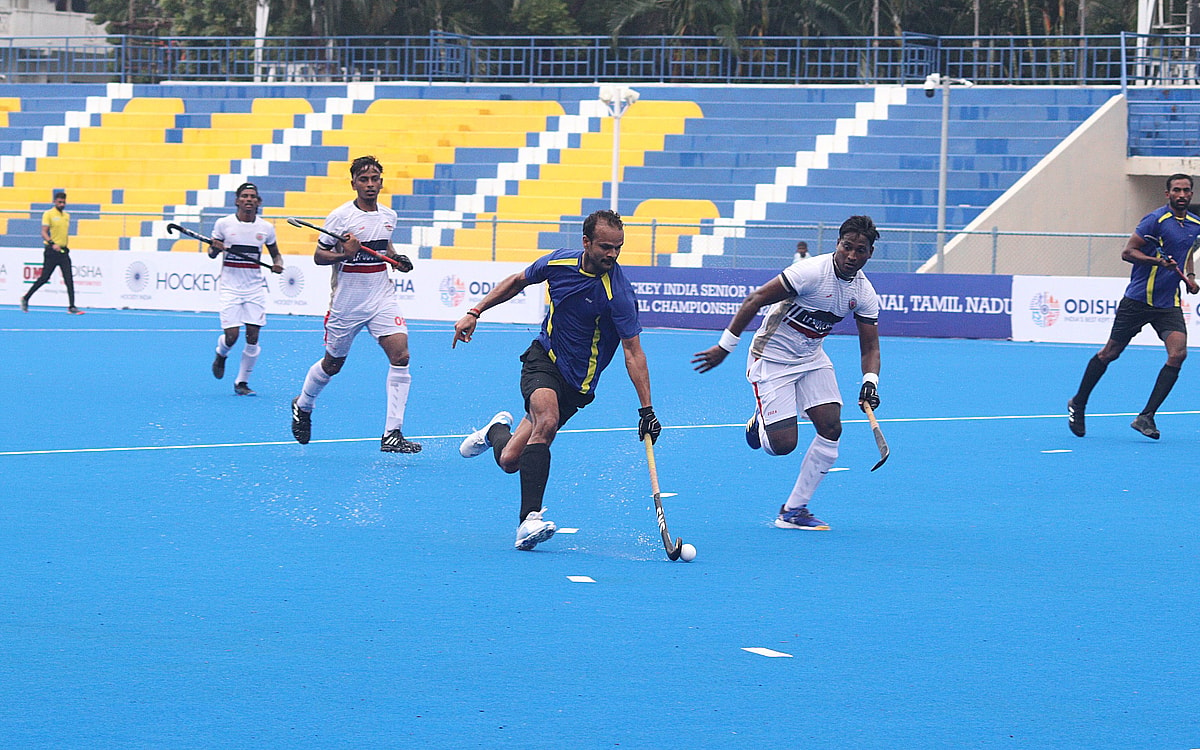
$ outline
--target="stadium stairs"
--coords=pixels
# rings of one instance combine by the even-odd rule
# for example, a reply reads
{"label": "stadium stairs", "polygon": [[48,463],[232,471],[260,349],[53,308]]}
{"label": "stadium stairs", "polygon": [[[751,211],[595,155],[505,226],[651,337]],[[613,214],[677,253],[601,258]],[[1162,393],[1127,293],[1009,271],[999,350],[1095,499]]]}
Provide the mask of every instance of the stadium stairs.
{"label": "stadium stairs", "polygon": [[[385,164],[385,197],[402,217],[393,242],[415,257],[527,261],[554,247],[578,246],[582,216],[610,204],[613,126],[593,86],[245,85],[112,85],[10,86],[0,98],[0,204],[10,245],[40,247],[39,219],[56,189],[66,190],[80,248],[197,251],[197,242],[167,235],[166,224],[173,221],[207,231],[218,216],[232,212],[234,187],[245,180],[257,183],[284,252],[310,253],[317,235],[278,220],[289,214],[317,220],[351,197],[348,168],[351,158],[371,152]],[[918,87],[645,87],[621,120],[619,210],[628,220],[625,264],[777,267],[789,261],[797,239],[820,252],[831,250],[831,231],[849,214],[870,213],[885,232],[872,265],[880,270],[909,270],[932,253],[932,243],[887,243],[888,230],[935,227],[941,100],[926,98]],[[1111,89],[1008,87],[977,87],[952,93],[947,226],[960,229],[997,198],[1111,95]],[[818,227],[799,232],[775,224]]]}

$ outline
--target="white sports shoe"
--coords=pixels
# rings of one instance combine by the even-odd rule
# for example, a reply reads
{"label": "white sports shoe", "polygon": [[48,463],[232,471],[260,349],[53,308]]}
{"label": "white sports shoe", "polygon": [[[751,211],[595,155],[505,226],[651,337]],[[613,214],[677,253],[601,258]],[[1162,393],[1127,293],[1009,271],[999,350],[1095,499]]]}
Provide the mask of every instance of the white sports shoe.
{"label": "white sports shoe", "polygon": [[544,520],[542,516],[546,509],[541,510],[530,512],[518,528],[515,545],[516,549],[525,551],[532,550],[538,544],[549,540],[558,529],[552,521]]}
{"label": "white sports shoe", "polygon": [[491,445],[487,438],[488,432],[492,426],[502,423],[510,426],[514,423],[512,415],[506,411],[501,411],[494,415],[487,425],[467,436],[460,445],[460,454],[466,458],[475,457],[485,452]]}

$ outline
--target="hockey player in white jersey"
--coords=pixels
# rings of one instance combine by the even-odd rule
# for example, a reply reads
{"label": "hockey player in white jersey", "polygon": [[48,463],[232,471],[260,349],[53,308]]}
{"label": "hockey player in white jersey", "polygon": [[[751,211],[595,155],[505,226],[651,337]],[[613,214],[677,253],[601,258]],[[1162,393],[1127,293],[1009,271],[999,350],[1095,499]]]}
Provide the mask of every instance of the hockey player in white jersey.
{"label": "hockey player in white jersey", "polygon": [[364,328],[376,339],[387,355],[390,365],[386,381],[386,415],[381,452],[414,453],[421,451],[421,445],[406,439],[401,432],[411,383],[407,327],[395,294],[395,286],[388,273],[388,265],[379,255],[399,260],[411,269],[408,259],[395,253],[390,240],[398,218],[391,208],[377,201],[383,186],[383,167],[374,156],[363,156],[354,160],[350,168],[351,184],[357,197],[335,209],[326,218],[324,230],[345,238],[341,242],[326,234],[320,234],[314,256],[315,264],[333,266],[331,300],[325,323],[325,355],[308,369],[300,395],[292,400],[292,433],[298,443],[307,444],[311,437],[311,415],[317,396],[344,365],[354,339]]}
{"label": "hockey player in white jersey", "polygon": [[212,374],[219,379],[224,377],[227,358],[233,345],[237,342],[241,325],[246,327],[245,342],[234,384],[234,394],[246,396],[255,395],[248,382],[261,351],[259,343],[260,329],[265,325],[266,286],[260,263],[262,247],[266,246],[272,258],[271,272],[281,274],[283,265],[273,225],[257,215],[262,202],[257,187],[251,183],[242,183],[235,193],[236,213],[219,218],[213,228],[209,257],[223,255],[218,284],[221,305],[220,322],[223,331],[218,340],[212,367]]}
{"label": "hockey player in white jersey", "polygon": [[811,420],[817,433],[806,451],[796,483],[773,523],[782,529],[829,530],[829,526],[809,512],[807,504],[836,459],[841,431],[841,398],[831,360],[823,349],[823,341],[836,323],[853,314],[857,326],[863,375],[858,402],[876,408],[880,352],[878,330],[879,301],[862,269],[871,257],[879,234],[870,216],[852,216],[841,225],[835,252],[798,260],[769,282],[748,295],[715,346],[696,354],[692,361],[699,373],[717,367],[739,342],[741,334],[761,309],[771,304],[749,346],[746,375],[754,390],[756,409],[746,427],[746,439],[751,448],[761,448],[771,455],[785,455],[795,450],[798,440],[797,416],[802,410]]}

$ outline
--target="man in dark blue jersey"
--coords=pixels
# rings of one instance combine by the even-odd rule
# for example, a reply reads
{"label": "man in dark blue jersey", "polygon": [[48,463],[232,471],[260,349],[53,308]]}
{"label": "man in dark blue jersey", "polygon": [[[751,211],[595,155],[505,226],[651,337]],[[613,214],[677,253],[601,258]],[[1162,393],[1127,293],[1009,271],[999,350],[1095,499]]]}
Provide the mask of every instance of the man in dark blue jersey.
{"label": "man in dark blue jersey", "polygon": [[1117,359],[1131,340],[1149,323],[1166,346],[1167,360],[1158,375],[1147,403],[1131,424],[1132,428],[1153,439],[1161,437],[1153,417],[1178,379],[1181,366],[1187,355],[1187,333],[1179,295],[1180,267],[1186,265],[1187,273],[1183,279],[1190,295],[1200,292],[1200,287],[1195,280],[1191,251],[1200,233],[1200,219],[1188,212],[1193,193],[1193,179],[1186,174],[1173,174],[1166,181],[1167,204],[1147,214],[1139,223],[1122,252],[1122,259],[1133,264],[1130,282],[1118,307],[1107,343],[1088,363],[1078,391],[1067,403],[1069,428],[1077,437],[1085,436],[1085,409],[1091,393],[1111,362]]}
{"label": "man in dark blue jersey", "polygon": [[542,503],[550,468],[550,446],[558,430],[579,410],[594,400],[596,385],[619,345],[623,347],[626,368],[640,402],[638,438],[656,440],[662,429],[653,411],[648,366],[640,341],[640,326],[635,295],[617,260],[624,242],[623,224],[617,212],[602,209],[586,217],[583,227],[583,250],[562,249],[539,258],[525,270],[507,277],[456,323],[453,344],[470,341],[481,313],[518,295],[527,286],[547,282],[550,303],[539,334],[520,358],[523,364],[520,382],[526,414],[513,431],[511,413],[499,411],[486,426],[468,436],[459,448],[464,457],[475,457],[492,447],[495,461],[507,473],[520,472],[521,504],[515,548],[528,551],[555,535],[556,525],[544,517]]}

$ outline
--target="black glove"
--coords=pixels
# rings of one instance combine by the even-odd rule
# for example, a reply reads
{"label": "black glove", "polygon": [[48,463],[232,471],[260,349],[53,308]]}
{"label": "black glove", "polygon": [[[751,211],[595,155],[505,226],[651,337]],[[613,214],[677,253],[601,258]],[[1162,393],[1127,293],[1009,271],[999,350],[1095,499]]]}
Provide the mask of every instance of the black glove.
{"label": "black glove", "polygon": [[861,410],[865,412],[864,403],[869,405],[873,410],[878,408],[880,400],[877,394],[877,388],[875,383],[868,381],[862,384],[858,400]]}
{"label": "black glove", "polygon": [[652,406],[639,408],[638,412],[639,416],[638,433],[639,441],[644,441],[646,434],[650,435],[652,444],[656,442],[661,432],[662,428],[655,414]]}
{"label": "black glove", "polygon": [[414,267],[411,261],[407,256],[400,254],[395,256],[398,263],[397,269],[402,272],[407,273],[411,271]]}

